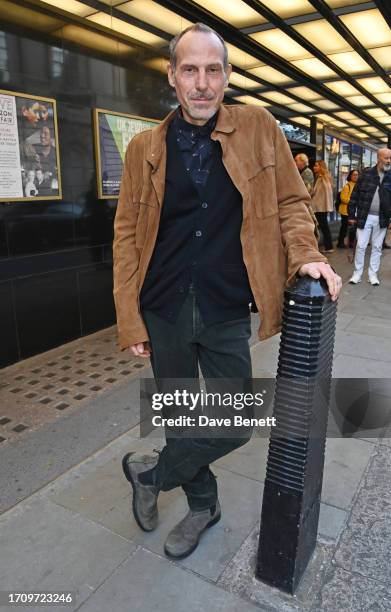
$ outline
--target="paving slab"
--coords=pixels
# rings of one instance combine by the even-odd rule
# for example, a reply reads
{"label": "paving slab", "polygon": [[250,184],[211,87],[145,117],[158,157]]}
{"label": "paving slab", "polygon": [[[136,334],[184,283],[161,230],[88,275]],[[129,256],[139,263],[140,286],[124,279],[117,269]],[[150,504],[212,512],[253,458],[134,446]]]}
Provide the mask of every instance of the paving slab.
{"label": "paving slab", "polygon": [[117,612],[178,612],[199,612],[203,610],[213,610],[213,612],[249,612],[267,608],[256,606],[204,580],[193,573],[183,569],[156,555],[149,551],[140,549],[119,568],[110,577],[80,608],[81,612],[99,612],[110,610]]}
{"label": "paving slab", "polygon": [[347,312],[351,314],[363,315],[385,319],[385,325],[390,324],[386,322],[391,320],[391,311],[389,307],[389,302],[383,302],[377,301],[375,295],[372,299],[357,299],[354,297],[348,300],[342,300],[339,306],[339,310],[343,312]]}
{"label": "paving slab", "polygon": [[356,317],[356,315],[345,312],[341,312],[337,309],[337,314],[336,327],[337,331],[345,329],[353,322]]}
{"label": "paving slab", "polygon": [[335,556],[335,563],[344,569],[384,583],[391,583],[391,559],[390,555],[391,525],[390,521],[391,511],[391,454],[388,447],[383,445],[378,445],[363,483],[358,495],[347,525],[341,537]]}
{"label": "paving slab", "polygon": [[388,362],[383,362],[376,359],[369,359],[362,357],[342,354],[338,354],[335,358],[333,364],[333,375],[336,379],[337,377],[350,378],[391,378],[391,364]]}
{"label": "paving slab", "polygon": [[373,445],[361,440],[349,439],[328,438],[326,443],[325,466],[323,479],[322,500],[326,503],[344,510],[348,510],[352,503],[353,499],[369,461],[374,451]]}
{"label": "paving slab", "polygon": [[311,612],[335,612],[341,610],[348,612],[367,612],[371,611],[382,612],[388,612],[391,608],[391,587],[366,578],[360,575],[348,572],[340,568],[333,568],[329,573],[327,577],[326,582],[316,602],[312,608]]}
{"label": "paving slab", "polygon": [[344,355],[361,356],[365,356],[365,358],[389,362],[391,362],[390,340],[386,337],[371,337],[367,335],[362,336],[361,332],[354,332],[350,330],[338,330],[335,343],[335,354],[343,353]]}
{"label": "paving slab", "polygon": [[221,576],[218,582],[219,585],[244,599],[266,606],[268,612],[288,612],[309,610],[314,601],[321,586],[323,577],[331,560],[333,545],[325,541],[319,540],[313,556],[310,561],[302,580],[294,596],[285,593],[262,582],[255,577],[255,571],[258,546],[259,528],[256,526],[238,551]]}
{"label": "paving slab", "polygon": [[[63,608],[68,610],[74,610],[127,558],[136,550],[136,545],[132,542],[114,534],[100,525],[86,519],[47,500],[31,498],[3,515],[0,519],[0,590],[6,590],[42,592],[48,591],[75,592],[76,600],[74,604]],[[40,606],[48,611],[48,607]]]}
{"label": "paving slab", "polygon": [[[188,510],[186,498],[182,490],[178,488],[169,492],[162,492],[159,497],[159,528],[151,533],[142,532],[134,520],[131,511],[131,487],[121,472],[121,456],[111,460],[105,465],[70,484],[65,488],[50,497],[51,500],[72,511],[78,513],[85,518],[96,521],[113,532],[140,545],[158,554],[163,555],[164,542],[170,530],[184,517]],[[216,580],[254,525],[259,520],[261,504],[262,484],[220,468],[212,468],[218,479],[219,494],[222,507],[222,520],[203,536],[203,544],[188,558],[178,563],[212,580]],[[240,515],[241,521],[236,520]]]}
{"label": "paving slab", "polygon": [[352,320],[345,329],[346,331],[357,332],[364,336],[370,336],[391,339],[391,325],[384,322],[384,320],[379,317],[366,316],[360,315],[355,315]]}

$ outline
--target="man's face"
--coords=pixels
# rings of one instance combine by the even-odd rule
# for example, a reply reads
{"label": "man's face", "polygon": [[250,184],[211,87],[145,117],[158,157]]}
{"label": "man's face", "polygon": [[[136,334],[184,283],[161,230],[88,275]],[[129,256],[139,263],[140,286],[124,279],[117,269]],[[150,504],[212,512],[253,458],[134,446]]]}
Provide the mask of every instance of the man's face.
{"label": "man's face", "polygon": [[225,73],[223,62],[223,47],[219,39],[213,34],[198,32],[187,32],[179,42],[176,49],[176,67],[168,66],[168,77],[170,85],[174,87],[186,121],[198,125],[203,125],[213,116],[218,109],[224,97],[224,90],[228,83],[229,76],[231,72],[231,65]]}
{"label": "man's face", "polygon": [[41,129],[40,138],[41,145],[45,146],[49,146],[51,143],[50,129],[48,127],[44,127]]}
{"label": "man's face", "polygon": [[42,182],[43,178],[43,174],[42,170],[37,170],[36,173],[36,177],[39,182]]}
{"label": "man's face", "polygon": [[377,165],[379,170],[384,171],[386,172],[390,170],[391,166],[391,150],[389,149],[380,149],[378,152],[378,158]]}
{"label": "man's face", "polygon": [[295,162],[297,167],[299,171],[303,170],[306,166],[305,162],[300,158],[297,155],[295,158]]}

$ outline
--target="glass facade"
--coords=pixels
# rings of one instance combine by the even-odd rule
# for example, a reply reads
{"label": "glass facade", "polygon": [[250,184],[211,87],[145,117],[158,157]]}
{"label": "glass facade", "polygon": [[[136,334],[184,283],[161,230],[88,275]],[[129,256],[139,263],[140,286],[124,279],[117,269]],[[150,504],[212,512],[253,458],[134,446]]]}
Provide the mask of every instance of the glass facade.
{"label": "glass facade", "polygon": [[365,168],[370,167],[376,164],[376,159],[377,155],[376,150],[343,140],[327,133],[326,132],[325,139],[324,158],[333,179],[335,194],[341,190],[351,169],[356,169],[360,172]]}

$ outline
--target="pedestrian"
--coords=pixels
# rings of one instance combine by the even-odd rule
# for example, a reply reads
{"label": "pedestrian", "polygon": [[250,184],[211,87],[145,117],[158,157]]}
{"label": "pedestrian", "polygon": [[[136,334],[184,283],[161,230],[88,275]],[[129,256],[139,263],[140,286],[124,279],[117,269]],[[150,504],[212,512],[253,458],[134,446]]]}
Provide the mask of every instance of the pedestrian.
{"label": "pedestrian", "polygon": [[357,182],[359,175],[358,170],[352,169],[349,173],[347,177],[346,183],[343,188],[340,194],[340,202],[339,206],[338,211],[341,216],[341,224],[337,244],[337,248],[346,248],[345,242],[345,238],[347,234],[348,226],[348,206],[352,192]]}
{"label": "pedestrian", "polygon": [[391,149],[383,148],[377,151],[377,164],[362,173],[351,196],[348,209],[349,215],[349,223],[357,226],[357,242],[354,263],[354,271],[349,283],[354,284],[361,282],[364,267],[365,251],[371,239],[371,252],[368,271],[368,282],[372,285],[376,286],[380,284],[378,273],[380,265],[383,244],[391,216]]}
{"label": "pedestrian", "polygon": [[309,166],[309,160],[307,155],[303,153],[300,153],[295,156],[295,162],[304,183],[310,195],[312,195],[314,184],[314,175],[312,171]]}
{"label": "pedestrian", "polygon": [[[177,378],[198,380],[199,365],[205,378],[251,378],[249,301],[255,303],[261,313],[260,338],[266,338],[280,331],[284,287],[299,275],[326,279],[332,299],[336,300],[342,282],[318,250],[312,221],[306,205],[309,198],[295,167],[287,141],[271,114],[263,108],[244,105],[223,106],[222,102],[231,71],[226,45],[220,35],[203,24],[194,24],[171,40],[168,73],[169,84],[175,89],[179,104],[159,125],[134,137],[127,148],[115,224],[114,253],[114,290],[120,346],[138,357],[150,358],[156,381]],[[123,470],[133,489],[133,514],[140,527],[146,531],[154,531],[158,522],[158,493],[181,486],[187,496],[189,512],[167,537],[164,549],[169,558],[186,557],[196,548],[202,533],[220,519],[221,512],[215,476],[208,465],[243,444],[247,439],[202,438],[169,439],[157,458],[127,453],[123,459]]]}
{"label": "pedestrian", "polygon": [[315,182],[312,194],[311,205],[319,225],[320,230],[323,236],[324,253],[329,253],[334,252],[330,230],[328,222],[328,213],[333,211],[333,193],[331,176],[325,163],[323,160],[317,160],[314,165]]}

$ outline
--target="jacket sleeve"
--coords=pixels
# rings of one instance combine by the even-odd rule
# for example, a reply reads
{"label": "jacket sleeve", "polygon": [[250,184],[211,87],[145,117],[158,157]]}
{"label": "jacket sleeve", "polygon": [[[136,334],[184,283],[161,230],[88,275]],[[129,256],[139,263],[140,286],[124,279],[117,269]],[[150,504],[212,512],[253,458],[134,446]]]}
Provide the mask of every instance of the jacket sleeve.
{"label": "jacket sleeve", "polygon": [[139,208],[139,204],[133,202],[132,193],[131,156],[132,140],[128,146],[125,157],[117,210],[114,223],[113,257],[114,297],[117,319],[117,324],[120,348],[124,349],[135,344],[148,341],[148,335],[139,310],[138,291],[138,275],[140,252],[136,247],[135,238]]}
{"label": "jacket sleeve", "polygon": [[358,180],[354,188],[350,197],[348,208],[348,219],[352,220],[356,219],[357,210],[359,199],[361,187],[363,180],[363,174],[358,179]]}
{"label": "jacket sleeve", "polygon": [[349,183],[346,183],[343,188],[340,195],[340,199],[343,204],[348,204],[350,199],[351,193]]}
{"label": "jacket sleeve", "polygon": [[314,231],[314,224],[309,211],[310,197],[297,169],[295,164],[287,141],[274,119],[271,118],[274,130],[275,152],[275,171],[277,198],[279,209],[280,226],[283,243],[287,253],[288,263],[288,274],[287,285],[293,282],[301,266],[306,263],[319,262],[329,263],[327,258],[320,253]]}

